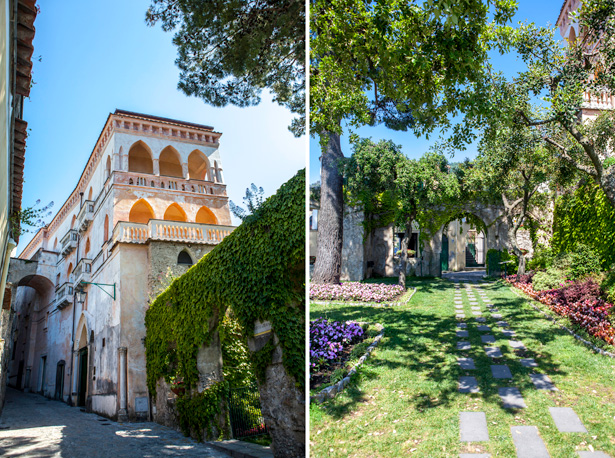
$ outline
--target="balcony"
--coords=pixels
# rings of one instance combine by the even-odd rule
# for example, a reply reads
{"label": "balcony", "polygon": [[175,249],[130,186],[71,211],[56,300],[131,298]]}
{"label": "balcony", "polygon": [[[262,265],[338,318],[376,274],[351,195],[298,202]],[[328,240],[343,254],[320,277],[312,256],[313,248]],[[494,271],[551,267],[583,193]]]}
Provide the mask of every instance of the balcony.
{"label": "balcony", "polygon": [[75,281],[75,285],[79,285],[82,282],[89,282],[90,280],[92,269],[92,259],[82,258],[77,264],[73,272],[73,277]]}
{"label": "balcony", "polygon": [[121,243],[129,243],[144,244],[151,240],[160,241],[187,242],[203,244],[217,245],[236,228],[233,226],[228,226],[201,224],[188,222],[181,222],[161,220],[150,220],[148,224],[144,224],[127,222],[119,222],[115,227],[112,240],[112,244]]}
{"label": "balcony", "polygon": [[61,240],[61,254],[64,258],[77,247],[78,234],[76,230],[70,229]]}
{"label": "balcony", "polygon": [[184,192],[189,193],[196,193],[202,195],[227,197],[225,184],[207,181],[162,176],[132,172],[127,172],[115,171],[113,175],[113,183],[127,185]]}
{"label": "balcony", "polygon": [[57,308],[61,310],[68,306],[68,305],[72,305],[73,301],[74,290],[73,283],[69,282],[66,282],[57,289],[56,294],[56,299],[55,303]]}
{"label": "balcony", "polygon": [[84,232],[88,228],[90,224],[93,220],[94,214],[94,201],[86,200],[83,204],[78,214],[77,219],[78,229],[80,233]]}
{"label": "balcony", "polygon": [[588,109],[611,110],[615,109],[615,96],[612,96],[606,93],[603,93],[598,96],[585,91],[584,95],[584,99],[583,108]]}

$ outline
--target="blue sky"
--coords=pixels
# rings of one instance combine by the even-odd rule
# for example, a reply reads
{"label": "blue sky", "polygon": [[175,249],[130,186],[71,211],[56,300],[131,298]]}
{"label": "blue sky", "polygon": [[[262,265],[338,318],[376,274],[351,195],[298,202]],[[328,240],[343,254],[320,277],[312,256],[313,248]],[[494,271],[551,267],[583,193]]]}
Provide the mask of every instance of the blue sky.
{"label": "blue sky", "polygon": [[[438,139],[438,135],[430,135],[429,139],[423,138],[418,138],[410,132],[402,132],[390,130],[381,125],[372,127],[363,127],[354,131],[362,137],[371,137],[375,142],[382,139],[391,140],[402,146],[402,150],[407,156],[415,158],[425,153]],[[513,24],[529,21],[541,26],[549,24],[554,27],[564,0],[517,0],[519,5],[517,13],[513,20]],[[502,56],[498,54],[493,56],[492,62],[495,68],[504,72],[507,76],[511,76],[523,68],[523,63],[517,59],[515,55]],[[318,181],[320,176],[320,163],[319,159],[321,152],[318,138],[310,138],[310,183]],[[462,161],[467,157],[473,159],[476,155],[476,145],[470,145],[467,150],[458,152],[451,161]],[[342,150],[347,157],[351,154],[351,148],[347,137],[342,137]]]}
{"label": "blue sky", "polygon": [[[272,103],[266,93],[260,106],[241,109],[232,106],[214,108],[195,98],[189,98],[177,90],[179,72],[175,64],[177,52],[172,43],[172,33],[164,33],[159,26],[147,27],[144,18],[150,0],[109,0],[102,2],[67,0],[39,0],[40,13],[35,22],[33,88],[24,108],[24,116],[30,130],[27,141],[23,206],[31,206],[39,198],[42,205],[54,200],[54,215],[73,190],[109,114],[117,108],[208,125],[223,133],[220,149],[228,194],[235,203],[241,204],[246,189],[252,182],[264,188],[266,195],[274,194],[278,187],[305,166],[307,137],[297,139],[287,130],[293,116],[284,108]],[[24,247],[34,234],[22,235],[18,252]]]}

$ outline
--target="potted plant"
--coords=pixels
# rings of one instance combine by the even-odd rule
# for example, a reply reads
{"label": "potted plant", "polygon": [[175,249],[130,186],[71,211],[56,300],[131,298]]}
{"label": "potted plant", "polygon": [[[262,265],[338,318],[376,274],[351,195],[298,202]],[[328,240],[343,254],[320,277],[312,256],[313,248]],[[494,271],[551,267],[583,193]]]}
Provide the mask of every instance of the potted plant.
{"label": "potted plant", "polygon": [[171,378],[170,376],[170,388],[173,393],[177,395],[179,395],[185,393],[185,384],[182,378],[176,376],[172,376]]}

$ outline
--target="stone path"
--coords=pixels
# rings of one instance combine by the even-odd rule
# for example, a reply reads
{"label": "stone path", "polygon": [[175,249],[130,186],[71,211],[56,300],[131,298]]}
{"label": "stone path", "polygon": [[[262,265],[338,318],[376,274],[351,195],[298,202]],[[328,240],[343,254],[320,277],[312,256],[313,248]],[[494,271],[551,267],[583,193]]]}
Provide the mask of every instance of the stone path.
{"label": "stone path", "polygon": [[[510,428],[512,438],[516,451],[517,458],[550,458],[546,445],[540,435],[537,426],[514,426]],[[488,423],[485,412],[460,412],[459,423],[461,442],[482,442],[489,441]],[[482,314],[482,309],[477,304],[473,291],[477,292],[490,314],[489,318],[496,321],[497,331],[504,339],[516,336],[514,330],[509,329],[509,324],[500,313],[492,313],[497,310],[480,286],[465,285],[463,289],[466,293],[472,315]],[[550,407],[549,412],[558,431],[565,433],[587,433],[587,430],[573,409],[569,407]],[[502,386],[497,389],[504,409],[522,409],[528,408],[518,387]],[[499,347],[485,345],[494,343],[498,340],[488,324],[477,324],[476,329],[481,332],[490,332],[480,336],[485,354],[493,359],[504,358]],[[455,304],[458,322],[456,326],[463,329],[455,331],[458,338],[469,339],[468,325],[464,321],[464,310],[460,283],[455,283]],[[535,373],[528,374],[536,389],[556,391],[557,389],[547,374]],[[480,393],[480,385],[475,377],[466,375],[459,378],[459,393]],[[508,364],[494,364],[490,366],[491,376],[494,380],[512,380],[512,374]],[[460,368],[464,370],[476,370],[474,359],[464,355],[457,358]],[[523,356],[527,349],[521,340],[508,340],[508,345],[512,351]],[[578,456],[589,458],[604,458],[609,456],[601,451],[579,451]],[[539,368],[537,362],[532,358],[523,358],[518,361],[521,366],[528,368]],[[463,351],[472,349],[470,340],[457,341],[457,350]],[[490,454],[478,453],[460,454],[460,458],[490,457]],[[474,319],[479,323],[486,323],[486,318],[481,316]]]}
{"label": "stone path", "polygon": [[25,393],[8,388],[5,406],[0,421],[0,457],[56,458],[127,458],[150,457],[227,458],[231,455],[214,449],[206,444],[199,443],[170,428],[152,422],[136,423],[118,423],[91,413],[84,413],[78,408],[70,407],[62,402],[49,400],[37,394]]}

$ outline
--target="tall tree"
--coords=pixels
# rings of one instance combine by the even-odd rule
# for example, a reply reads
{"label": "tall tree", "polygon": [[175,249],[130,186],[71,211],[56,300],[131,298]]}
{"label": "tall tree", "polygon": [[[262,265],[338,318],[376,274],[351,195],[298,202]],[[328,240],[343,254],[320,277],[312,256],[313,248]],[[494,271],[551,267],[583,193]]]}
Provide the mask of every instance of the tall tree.
{"label": "tall tree", "polygon": [[259,104],[263,88],[269,89],[277,103],[288,108],[300,116],[292,122],[291,129],[298,137],[305,131],[305,3],[300,0],[217,0],[205,2],[190,0],[153,0],[146,14],[146,24],[153,26],[160,21],[164,31],[176,31],[173,40],[178,50],[177,65],[181,72],[178,86],[185,94],[203,99],[206,103],[219,107],[231,104],[243,107]]}
{"label": "tall tree", "polygon": [[427,134],[438,126],[448,123],[448,115],[456,115],[463,111],[457,96],[461,87],[481,77],[489,48],[487,39],[492,23],[503,24],[511,18],[517,4],[512,0],[481,0],[432,2],[385,0],[313,0],[311,7],[311,35],[310,118],[312,134],[320,137],[323,150],[321,160],[322,190],[319,231],[319,246],[312,282],[339,282],[342,240],[342,186],[337,163],[342,154],[339,140],[344,122],[353,127],[383,123],[389,128],[397,130],[410,130],[417,134]]}
{"label": "tall tree", "polygon": [[[590,176],[603,190],[615,208],[615,116],[612,96],[615,92],[615,4],[612,0],[583,0],[574,16],[581,34],[578,38],[573,38],[567,43],[556,38],[556,29],[539,28],[532,24],[521,25],[518,29],[501,29],[495,35],[501,47],[516,50],[527,68],[510,81],[505,81],[501,75],[493,74],[490,83],[476,88],[476,99],[489,104],[489,117],[501,117],[525,126],[548,127],[541,133],[553,157],[574,167],[579,171]],[[485,117],[475,116],[473,122],[474,127],[485,121]],[[591,113],[583,110],[594,107]]]}
{"label": "tall tree", "polygon": [[495,122],[485,128],[479,146],[479,153],[469,181],[478,189],[482,189],[487,195],[500,196],[508,228],[508,239],[509,247],[519,260],[518,275],[524,275],[526,261],[525,256],[518,243],[518,232],[523,225],[540,219],[539,214],[551,196],[548,188],[560,183],[564,174],[558,170],[558,165],[549,153],[543,140],[544,128],[517,125],[507,126]]}

